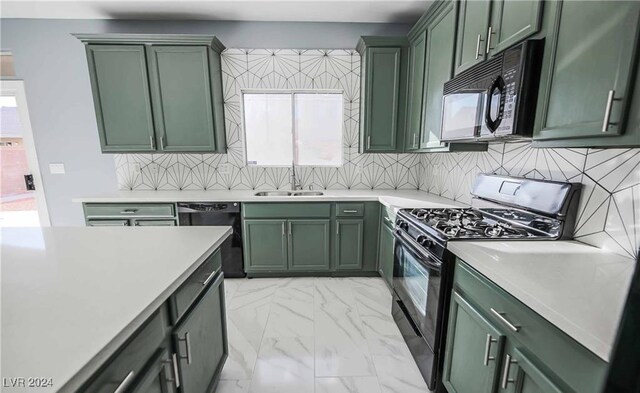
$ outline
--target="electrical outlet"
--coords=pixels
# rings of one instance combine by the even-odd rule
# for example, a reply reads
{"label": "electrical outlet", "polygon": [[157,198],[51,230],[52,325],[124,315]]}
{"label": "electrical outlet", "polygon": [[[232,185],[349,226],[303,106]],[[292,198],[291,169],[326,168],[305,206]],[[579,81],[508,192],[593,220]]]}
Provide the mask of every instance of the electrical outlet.
{"label": "electrical outlet", "polygon": [[230,168],[229,169],[229,164],[223,163],[224,164],[220,164],[218,168],[218,173],[224,175],[229,174]]}
{"label": "electrical outlet", "polygon": [[50,173],[53,174],[65,174],[65,168],[64,163],[50,163],[49,165]]}

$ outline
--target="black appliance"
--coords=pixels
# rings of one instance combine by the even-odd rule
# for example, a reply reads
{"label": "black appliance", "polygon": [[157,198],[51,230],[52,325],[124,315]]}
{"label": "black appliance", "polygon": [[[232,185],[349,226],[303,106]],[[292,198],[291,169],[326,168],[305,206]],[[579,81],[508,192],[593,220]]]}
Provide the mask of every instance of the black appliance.
{"label": "black appliance", "polygon": [[543,40],[527,40],[520,44],[504,51],[487,60],[466,70],[444,84],[441,135],[441,141],[479,140],[484,141],[524,138],[532,136],[538,87],[539,83]]}
{"label": "black appliance", "polygon": [[393,284],[394,297],[392,314],[429,388],[438,392],[445,392],[441,381],[449,306],[452,288],[453,271],[455,256],[446,248],[449,241],[480,240],[545,240],[568,239],[572,237],[581,187],[580,183],[567,183],[493,175],[478,175],[473,188],[473,208],[402,209],[398,212],[394,232],[395,238]]}
{"label": "black appliance", "polygon": [[236,202],[190,202],[186,203],[178,203],[178,217],[180,226],[231,226],[233,230],[232,235],[222,243],[221,248],[222,266],[222,270],[226,278],[239,278],[245,276],[243,260],[243,253],[242,230],[240,208],[240,203]]}

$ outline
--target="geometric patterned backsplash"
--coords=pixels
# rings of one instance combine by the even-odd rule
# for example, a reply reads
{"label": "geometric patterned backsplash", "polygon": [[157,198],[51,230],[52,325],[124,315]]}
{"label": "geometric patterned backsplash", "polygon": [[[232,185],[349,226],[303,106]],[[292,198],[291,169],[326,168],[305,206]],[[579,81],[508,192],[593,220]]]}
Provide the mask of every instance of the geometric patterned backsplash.
{"label": "geometric patterned backsplash", "polygon": [[226,133],[228,154],[119,154],[114,156],[119,188],[123,190],[204,190],[247,189],[265,190],[290,188],[290,168],[268,168],[246,167],[240,109],[241,89],[273,88],[278,89],[343,89],[344,96],[343,166],[338,168],[314,167],[296,167],[296,173],[304,188],[329,189],[418,189],[469,204],[472,181],[478,173],[495,173],[532,178],[579,182],[584,183],[576,229],[576,239],[632,258],[636,258],[640,244],[640,149],[535,149],[525,142],[492,144],[487,152],[473,152],[418,154],[358,154],[360,82],[360,56],[355,50],[296,50],[228,49],[222,53],[222,67]]}
{"label": "geometric patterned backsplash", "polygon": [[472,181],[478,173],[495,173],[521,177],[562,181],[581,182],[583,186],[575,234],[577,240],[632,258],[637,258],[640,245],[640,149],[592,149],[568,148],[548,149],[532,148],[530,143],[521,143],[490,144],[489,151],[433,154],[424,154],[420,156],[422,174],[421,189],[428,192],[469,204]]}
{"label": "geometric patterned backsplash", "polygon": [[344,91],[343,166],[338,168],[316,167],[296,167],[296,173],[305,189],[311,186],[317,189],[419,189],[419,156],[415,154],[359,154],[360,56],[355,50],[276,50],[254,49],[227,49],[222,54],[222,68],[226,134],[228,154],[121,154],[115,156],[119,188],[126,190],[202,190],[249,189],[264,190],[290,188],[290,168],[272,168],[246,167],[245,162],[243,136],[241,125],[241,89],[339,89]]}

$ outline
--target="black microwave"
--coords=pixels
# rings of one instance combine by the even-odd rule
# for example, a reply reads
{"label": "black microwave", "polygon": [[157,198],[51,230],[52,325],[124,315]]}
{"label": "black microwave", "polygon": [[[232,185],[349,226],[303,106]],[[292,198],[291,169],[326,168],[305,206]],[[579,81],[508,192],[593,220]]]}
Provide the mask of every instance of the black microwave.
{"label": "black microwave", "polygon": [[442,112],[441,141],[479,140],[485,141],[509,139],[528,138],[532,135],[538,86],[540,81],[540,70],[543,40],[528,40],[466,70],[444,84]]}

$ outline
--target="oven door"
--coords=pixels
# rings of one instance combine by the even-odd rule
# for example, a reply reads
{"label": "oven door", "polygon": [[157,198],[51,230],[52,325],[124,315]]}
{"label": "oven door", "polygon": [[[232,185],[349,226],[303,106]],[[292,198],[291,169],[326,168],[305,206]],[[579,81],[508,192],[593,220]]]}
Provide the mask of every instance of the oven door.
{"label": "oven door", "polygon": [[486,90],[460,90],[443,96],[442,124],[441,131],[441,141],[462,140],[473,139],[479,135],[480,129],[484,124],[485,110]]}
{"label": "oven door", "polygon": [[438,320],[442,271],[442,262],[430,255],[398,229],[395,233],[394,266],[393,288],[402,303],[402,307],[413,323],[418,329],[432,350],[436,350],[436,336]]}

